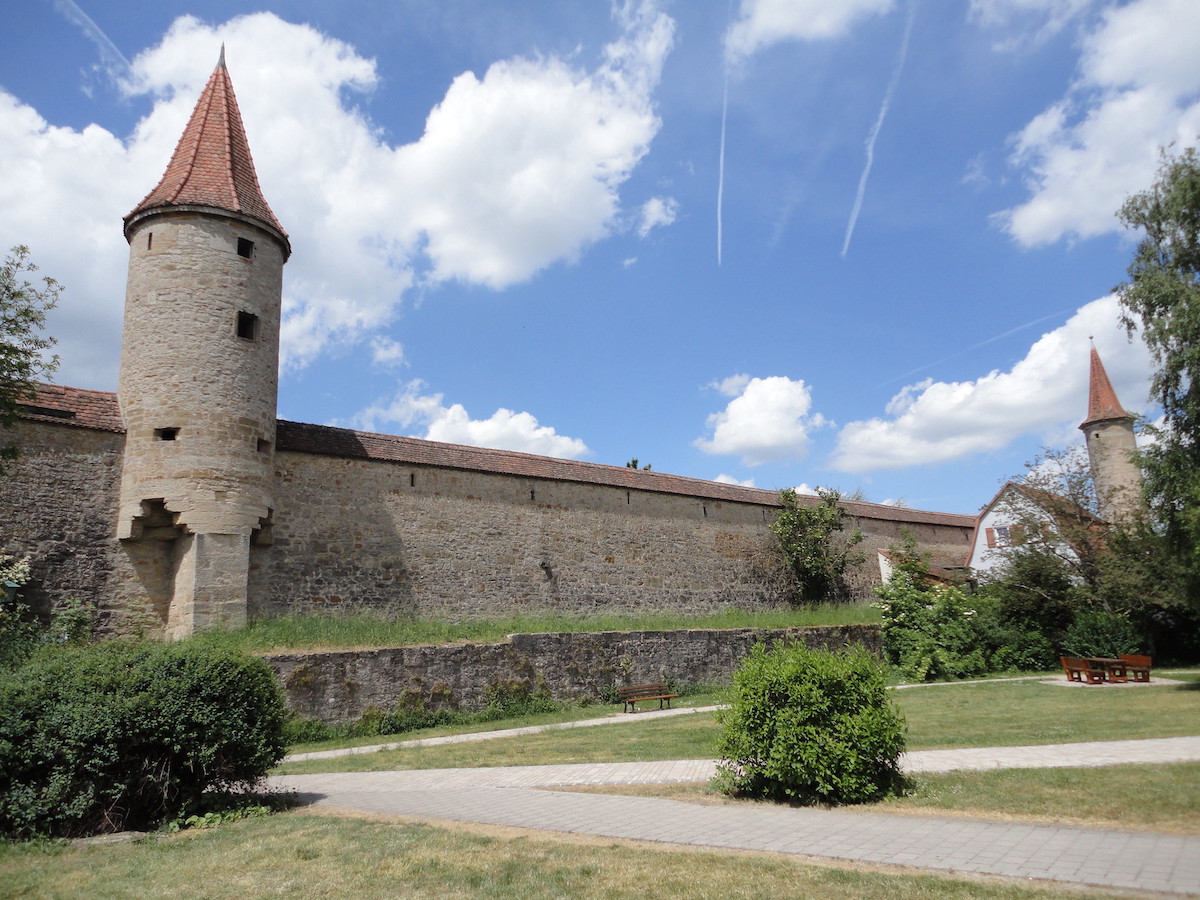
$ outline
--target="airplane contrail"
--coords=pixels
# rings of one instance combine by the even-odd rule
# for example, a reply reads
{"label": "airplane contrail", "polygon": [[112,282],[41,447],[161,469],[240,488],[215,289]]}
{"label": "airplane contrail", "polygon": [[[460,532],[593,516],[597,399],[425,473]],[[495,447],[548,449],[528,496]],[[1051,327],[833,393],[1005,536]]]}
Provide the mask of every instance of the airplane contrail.
{"label": "airplane contrail", "polygon": [[102,61],[111,74],[113,69],[129,70],[131,66],[129,61],[96,23],[72,0],[51,0],[55,9],[69,21],[80,28],[86,37],[94,43],[98,49]]}
{"label": "airplane contrail", "polygon": [[725,163],[727,110],[728,106],[728,94],[729,68],[727,63],[725,70],[719,160],[718,186],[716,208],[717,260],[719,268],[722,263],[723,229],[723,198]]}
{"label": "airplane contrail", "polygon": [[912,375],[941,364],[974,350],[1015,334],[1023,330],[1051,319],[1060,318],[1075,310],[1067,309],[1044,316],[1017,326],[1006,331],[964,348],[938,360],[920,366],[875,385],[876,388],[885,386],[904,379]]}
{"label": "airplane contrail", "polygon": [[873,165],[875,144],[882,127],[905,64],[916,11],[916,2],[910,5],[897,62],[876,120],[866,140],[866,162],[860,177],[857,192],[848,223],[840,256],[846,257],[861,208],[869,175]]}

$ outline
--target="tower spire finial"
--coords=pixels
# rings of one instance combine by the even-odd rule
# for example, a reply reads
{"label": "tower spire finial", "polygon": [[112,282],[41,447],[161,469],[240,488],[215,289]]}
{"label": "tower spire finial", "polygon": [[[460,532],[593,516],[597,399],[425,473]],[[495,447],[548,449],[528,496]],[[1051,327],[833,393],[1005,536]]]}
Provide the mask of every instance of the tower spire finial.
{"label": "tower spire finial", "polygon": [[225,53],[225,45],[223,41],[220,48],[219,61],[218,59],[217,68],[222,69],[226,68]]}

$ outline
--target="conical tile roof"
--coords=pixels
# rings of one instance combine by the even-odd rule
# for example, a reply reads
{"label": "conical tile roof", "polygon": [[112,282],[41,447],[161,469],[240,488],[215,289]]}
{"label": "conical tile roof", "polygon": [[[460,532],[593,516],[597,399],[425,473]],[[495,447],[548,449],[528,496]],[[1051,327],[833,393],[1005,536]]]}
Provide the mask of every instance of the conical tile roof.
{"label": "conical tile roof", "polygon": [[176,206],[204,206],[237,213],[259,220],[279,232],[287,244],[287,235],[267,203],[259,185],[222,47],[221,56],[201,95],[163,176],[159,183],[124,219],[127,226],[134,217],[153,209]]}
{"label": "conical tile roof", "polygon": [[1085,427],[1093,423],[1108,420],[1127,418],[1134,418],[1134,415],[1123,408],[1118,400],[1097,350],[1093,346],[1091,350],[1090,363],[1089,400],[1087,417],[1080,427]]}

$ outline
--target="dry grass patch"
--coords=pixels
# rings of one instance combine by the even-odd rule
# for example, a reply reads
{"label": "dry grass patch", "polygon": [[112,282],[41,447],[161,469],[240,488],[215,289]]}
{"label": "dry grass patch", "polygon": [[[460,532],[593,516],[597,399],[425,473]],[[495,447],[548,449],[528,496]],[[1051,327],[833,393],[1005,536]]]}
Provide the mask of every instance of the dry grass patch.
{"label": "dry grass patch", "polygon": [[[728,898],[858,900],[979,898],[983,900],[1051,900],[1071,890],[1057,885],[1040,888],[1009,882],[814,865],[781,856],[728,853],[601,841],[589,844],[555,841],[536,834],[486,834],[418,825],[294,813],[168,837],[157,837],[131,844],[72,848],[7,847],[0,850],[0,894],[7,897],[76,898],[95,900],[192,897],[219,900],[274,896],[293,898],[450,898],[519,897],[528,900],[575,898],[582,900],[724,900]],[[1088,898],[1122,896],[1088,890]]]}

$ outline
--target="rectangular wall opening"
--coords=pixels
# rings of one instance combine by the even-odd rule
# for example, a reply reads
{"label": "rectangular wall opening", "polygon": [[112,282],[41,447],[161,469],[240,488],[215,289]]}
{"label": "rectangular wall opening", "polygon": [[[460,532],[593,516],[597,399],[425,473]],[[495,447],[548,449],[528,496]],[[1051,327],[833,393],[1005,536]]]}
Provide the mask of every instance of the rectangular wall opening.
{"label": "rectangular wall opening", "polygon": [[239,311],[237,317],[237,336],[243,339],[252,341],[257,340],[259,328],[259,317],[249,312]]}
{"label": "rectangular wall opening", "polygon": [[176,441],[179,430],[177,427],[168,427],[166,428],[159,428],[154,430],[154,436],[156,440],[165,441]]}
{"label": "rectangular wall opening", "polygon": [[253,258],[254,242],[248,239],[242,238],[238,238],[237,243],[237,252],[239,256],[248,259]]}

